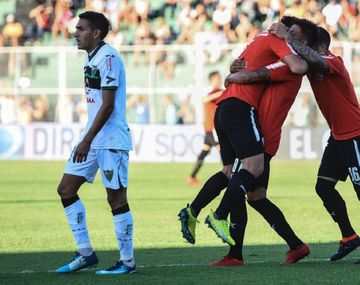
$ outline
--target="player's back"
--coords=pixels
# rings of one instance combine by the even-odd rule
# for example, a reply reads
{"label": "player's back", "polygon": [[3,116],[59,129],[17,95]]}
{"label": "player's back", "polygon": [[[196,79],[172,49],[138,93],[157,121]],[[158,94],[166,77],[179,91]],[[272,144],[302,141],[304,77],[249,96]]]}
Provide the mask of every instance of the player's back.
{"label": "player's back", "polygon": [[341,58],[336,56],[329,52],[326,56],[323,56],[324,60],[328,63],[330,70],[327,74],[318,73],[314,71],[307,74],[317,102],[322,113],[328,124],[335,139],[342,140],[349,139],[354,137],[360,135],[360,110],[355,91],[348,73]]}
{"label": "player's back", "polygon": [[[254,70],[268,65],[282,59],[287,55],[293,54],[295,53],[289,45],[284,40],[279,38],[268,32],[263,32],[255,37],[248,45],[239,57],[247,62],[247,69]],[[257,109],[262,94],[266,85],[265,83],[261,83],[244,85],[234,83],[230,83],[219,100],[218,103],[230,97],[235,97],[247,103],[256,109]]]}
{"label": "player's back", "polygon": [[270,73],[271,82],[265,90],[260,102],[258,112],[259,122],[264,139],[265,152],[273,156],[275,155],[279,147],[281,135],[281,129],[283,124],[301,86],[302,80],[302,75],[297,75],[292,73],[288,66],[281,62],[276,63],[267,67]]}

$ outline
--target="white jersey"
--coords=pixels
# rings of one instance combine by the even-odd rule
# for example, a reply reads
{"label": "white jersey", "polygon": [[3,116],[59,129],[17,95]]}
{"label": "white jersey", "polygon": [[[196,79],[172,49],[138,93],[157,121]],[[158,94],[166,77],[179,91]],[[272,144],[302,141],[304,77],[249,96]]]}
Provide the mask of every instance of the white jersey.
{"label": "white jersey", "polygon": [[81,140],[91,127],[98,112],[102,104],[102,90],[109,89],[116,90],[115,104],[113,112],[105,124],[92,141],[91,148],[98,149],[108,149],[131,150],[132,146],[131,134],[126,119],[126,77],[124,64],[119,52],[109,45],[102,42],[90,55],[86,57],[84,69],[85,89],[87,103],[88,121],[86,126],[81,136]]}

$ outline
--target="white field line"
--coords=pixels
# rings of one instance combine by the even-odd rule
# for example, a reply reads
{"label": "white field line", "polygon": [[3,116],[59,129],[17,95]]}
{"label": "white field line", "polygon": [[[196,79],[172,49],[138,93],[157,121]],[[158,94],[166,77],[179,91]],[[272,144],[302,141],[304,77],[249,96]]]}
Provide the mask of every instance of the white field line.
{"label": "white field line", "polygon": [[[147,264],[137,265],[138,270],[139,269],[158,268],[166,268],[187,267],[208,267],[210,263],[173,263],[171,264],[153,264],[155,265]],[[0,273],[0,275],[26,274],[41,273],[55,273],[55,270],[43,271],[35,271],[28,268],[22,271],[18,272],[10,273]],[[304,260],[300,261],[300,263],[321,262],[330,262],[328,258],[327,259],[315,258],[307,258]],[[280,260],[279,262],[273,261],[251,261],[249,262],[245,262],[245,266],[248,264],[253,264],[272,263],[281,264]],[[102,268],[94,268],[90,269],[85,269],[88,271],[94,271],[104,269]],[[355,261],[359,259],[354,258],[352,259],[346,259]]]}

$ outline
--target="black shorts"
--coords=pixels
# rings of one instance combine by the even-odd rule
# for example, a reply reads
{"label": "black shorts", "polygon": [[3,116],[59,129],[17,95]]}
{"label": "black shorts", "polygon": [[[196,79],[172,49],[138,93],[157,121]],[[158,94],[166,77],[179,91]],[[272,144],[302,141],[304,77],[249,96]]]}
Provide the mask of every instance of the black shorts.
{"label": "black shorts", "polygon": [[210,131],[205,133],[204,144],[209,146],[212,147],[216,146],[220,143],[215,139],[213,132]]}
{"label": "black shorts", "polygon": [[235,158],[242,159],[263,153],[264,152],[263,139],[258,122],[257,117],[256,110],[248,104],[236,98],[229,98],[222,102],[221,102],[216,111],[214,123],[220,145],[220,151],[222,160],[224,165],[233,164]]}
{"label": "black shorts", "polygon": [[261,176],[257,178],[256,183],[256,187],[262,187],[266,189],[268,188],[270,173],[270,162],[272,158],[272,157],[270,154],[266,153],[264,155],[264,170]]}
{"label": "black shorts", "polygon": [[354,185],[360,185],[360,136],[355,138],[341,141],[337,140],[330,136],[328,143],[325,149],[318,172],[318,176],[322,176],[327,177],[334,178],[338,180],[345,181],[348,175],[350,176],[351,180]]}

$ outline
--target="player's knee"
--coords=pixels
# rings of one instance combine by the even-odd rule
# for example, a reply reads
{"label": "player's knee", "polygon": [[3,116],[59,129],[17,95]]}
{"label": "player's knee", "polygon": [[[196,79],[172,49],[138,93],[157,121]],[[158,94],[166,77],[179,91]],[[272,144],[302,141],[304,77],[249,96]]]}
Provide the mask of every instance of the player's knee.
{"label": "player's knee", "polygon": [[255,177],[257,178],[257,177],[261,176],[264,171],[264,161],[262,160],[260,160],[256,159],[258,160],[254,160],[246,161],[242,162],[242,168],[245,169]]}
{"label": "player's knee", "polygon": [[111,208],[112,209],[116,209],[121,207],[127,204],[127,201],[125,191],[121,190],[108,190],[107,193],[108,193],[107,197],[107,201]]}
{"label": "player's knee", "polygon": [[67,198],[71,196],[71,193],[69,187],[68,188],[65,184],[61,183],[60,183],[57,188],[57,192],[59,196],[60,196],[62,200],[63,199]]}
{"label": "player's knee", "polygon": [[316,183],[315,188],[317,195],[321,198],[323,198],[329,195],[331,195],[331,191],[333,191],[336,183],[331,181],[320,178],[318,178]]}
{"label": "player's knee", "polygon": [[254,192],[256,185],[256,179],[250,172],[245,169],[240,169],[240,171],[236,172],[234,172],[229,182],[229,187],[240,190],[244,193],[244,197],[247,192]]}
{"label": "player's knee", "polygon": [[224,165],[222,170],[221,171],[229,180],[232,172],[232,165]]}
{"label": "player's knee", "polygon": [[267,193],[265,188],[263,188],[257,187],[254,192],[248,192],[247,194],[247,198],[248,202],[252,201],[256,201],[264,199],[268,198],[267,197]]}

